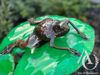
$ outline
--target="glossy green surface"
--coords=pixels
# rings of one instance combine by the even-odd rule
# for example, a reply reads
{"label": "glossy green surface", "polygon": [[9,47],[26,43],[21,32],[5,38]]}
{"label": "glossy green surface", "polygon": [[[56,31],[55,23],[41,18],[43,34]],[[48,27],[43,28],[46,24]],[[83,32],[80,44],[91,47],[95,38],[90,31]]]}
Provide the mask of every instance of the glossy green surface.
{"label": "glossy green surface", "polygon": [[[31,49],[27,48],[23,49],[22,51],[20,48],[14,48],[14,53],[23,51],[24,50],[25,50],[25,53],[19,62],[15,70],[14,75],[45,75],[43,74],[50,75],[67,75],[72,73],[79,69],[82,65],[81,60],[79,64],[77,63],[80,57],[78,57],[73,55],[69,52],[65,50],[61,50],[52,48],[49,46],[49,42],[46,43],[46,44],[38,48],[34,49],[34,53],[32,55],[31,53]],[[69,33],[62,37],[60,37],[56,38],[55,43],[56,46],[66,47],[70,47],[75,49],[81,53],[85,50],[90,54],[92,52],[94,45],[94,41],[95,37],[93,28],[88,25],[87,24],[73,18],[68,18],[60,16],[54,15],[56,16],[53,15],[49,16],[45,16],[37,18],[37,20],[40,20],[46,18],[52,18],[56,20],[60,20],[62,21],[66,19],[70,20],[71,22],[75,24],[78,29],[85,34],[89,39],[88,41],[81,38],[77,33],[73,27],[69,24],[70,28],[71,28]],[[36,25],[30,26],[31,25],[27,22],[25,22],[21,24],[13,29],[3,41],[0,46],[0,51],[1,51],[9,44],[10,44],[15,41],[15,40],[20,39],[26,40],[29,35],[31,34],[34,29]],[[82,57],[86,55],[84,53],[84,55]]]}
{"label": "glossy green surface", "polygon": [[14,68],[14,64],[13,57],[12,55],[6,55],[5,57],[3,56],[0,57],[0,75],[11,75]]}

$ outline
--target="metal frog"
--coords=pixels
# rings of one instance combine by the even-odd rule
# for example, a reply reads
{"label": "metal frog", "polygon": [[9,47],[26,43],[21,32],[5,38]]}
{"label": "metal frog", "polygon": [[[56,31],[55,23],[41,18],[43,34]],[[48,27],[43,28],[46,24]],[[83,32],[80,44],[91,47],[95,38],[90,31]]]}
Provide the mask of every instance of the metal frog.
{"label": "metal frog", "polygon": [[54,20],[52,18],[48,18],[41,20],[36,21],[34,18],[30,18],[32,19],[28,19],[28,21],[30,24],[31,25],[37,24],[37,28],[36,26],[35,29],[31,35],[30,35],[26,41],[20,39],[15,41],[15,42],[7,46],[1,53],[2,54],[8,54],[12,52],[13,48],[17,47],[22,48],[31,47],[29,48],[38,47],[43,44],[40,44],[45,41],[45,42],[50,41],[50,47],[57,48],[55,49],[62,50],[67,50],[73,54],[79,56],[80,56],[80,53],[76,50],[72,48],[63,47],[59,47],[54,45],[54,40],[55,42],[56,37],[60,37],[63,36],[69,32],[70,28],[68,25],[68,23],[70,23],[81,37],[86,40],[88,39],[85,34],[84,34],[76,28],[76,26],[70,21],[66,19],[64,21]]}

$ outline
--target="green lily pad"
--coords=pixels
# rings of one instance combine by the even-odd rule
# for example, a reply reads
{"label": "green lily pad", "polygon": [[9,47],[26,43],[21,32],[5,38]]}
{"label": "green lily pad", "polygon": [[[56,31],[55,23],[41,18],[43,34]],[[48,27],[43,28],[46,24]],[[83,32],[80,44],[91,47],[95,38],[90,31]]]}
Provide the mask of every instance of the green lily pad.
{"label": "green lily pad", "polygon": [[6,56],[1,56],[0,59],[0,75],[11,75],[13,71],[14,67],[14,65],[13,56],[11,55],[4,55]]}
{"label": "green lily pad", "polygon": [[[14,75],[45,75],[43,74],[50,75],[66,75],[70,74],[74,72],[82,66],[82,62],[81,60],[79,64],[78,62],[80,58],[80,57],[75,56],[69,52],[65,50],[61,50],[53,48],[52,49],[49,45],[49,42],[47,42],[47,43],[40,47],[34,49],[34,53],[32,55],[31,53],[31,49],[27,48],[23,49],[18,48],[14,48],[14,51],[12,52],[16,53],[23,52],[21,51],[25,50],[25,53],[19,62],[14,72]],[[71,22],[75,24],[78,29],[86,35],[89,39],[90,40],[85,40],[79,36],[73,27],[69,24],[70,28],[70,32],[67,34],[65,36],[56,38],[55,43],[55,45],[63,47],[70,47],[76,49],[78,52],[83,53],[85,50],[89,53],[87,54],[91,54],[92,51],[94,46],[94,41],[95,37],[93,28],[87,24],[82,22],[81,21],[74,18],[69,18],[61,16],[53,15],[49,15],[51,16],[45,16],[37,18],[36,20],[41,20],[45,18],[51,18],[55,20],[59,20],[62,21],[66,19],[70,20]],[[18,39],[21,39],[26,40],[28,36],[32,33],[36,25],[32,25],[32,26],[27,22],[25,22],[14,28],[2,42],[0,46],[0,51],[2,51],[5,47],[13,42]],[[84,53],[82,57],[86,56],[85,55]]]}

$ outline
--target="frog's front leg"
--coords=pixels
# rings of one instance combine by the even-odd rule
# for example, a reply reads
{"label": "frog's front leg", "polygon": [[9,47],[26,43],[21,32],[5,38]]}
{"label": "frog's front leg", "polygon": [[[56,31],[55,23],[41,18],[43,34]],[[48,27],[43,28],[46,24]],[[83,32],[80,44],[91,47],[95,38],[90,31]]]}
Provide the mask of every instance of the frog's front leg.
{"label": "frog's front leg", "polygon": [[78,52],[76,52],[78,51],[72,48],[63,47],[59,47],[54,45],[54,42],[56,38],[55,34],[54,36],[51,37],[50,43],[50,47],[51,47],[62,50],[67,50],[73,54],[74,55],[80,56],[80,53]]}
{"label": "frog's front leg", "polygon": [[81,35],[81,37],[85,39],[85,40],[89,40],[90,39],[86,37],[86,35],[81,32],[72,22],[68,20],[68,21],[74,28],[77,32],[77,33]]}

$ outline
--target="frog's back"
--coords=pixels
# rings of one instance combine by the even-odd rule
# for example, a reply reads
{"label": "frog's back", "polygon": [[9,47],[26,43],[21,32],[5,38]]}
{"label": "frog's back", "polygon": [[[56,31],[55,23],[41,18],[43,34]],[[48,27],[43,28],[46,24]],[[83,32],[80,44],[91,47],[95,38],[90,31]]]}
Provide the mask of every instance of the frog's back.
{"label": "frog's back", "polygon": [[49,39],[51,35],[53,30],[52,31],[53,27],[52,29],[53,25],[53,19],[49,19],[47,20],[42,21],[44,22],[39,23],[37,27],[35,28],[35,32],[37,36],[41,39],[45,40],[49,40]]}

